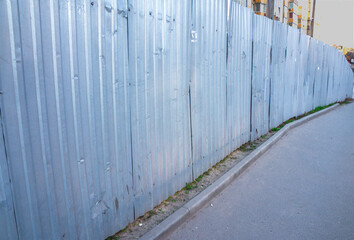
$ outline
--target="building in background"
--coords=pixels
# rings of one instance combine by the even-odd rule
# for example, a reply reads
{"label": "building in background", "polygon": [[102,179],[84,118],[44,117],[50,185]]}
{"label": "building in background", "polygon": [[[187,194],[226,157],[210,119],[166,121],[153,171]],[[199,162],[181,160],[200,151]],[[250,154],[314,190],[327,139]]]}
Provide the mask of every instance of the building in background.
{"label": "building in background", "polygon": [[[273,0],[272,2],[271,0],[268,9],[269,7],[269,12],[268,17],[273,19],[279,21],[283,22],[284,16],[284,7],[283,0]],[[286,11],[287,13],[287,8]]]}
{"label": "building in background", "polygon": [[311,37],[313,34],[313,15],[313,8],[315,4],[315,0],[232,0],[246,7],[253,9],[256,14],[264,16],[284,23],[299,30],[301,33],[310,35]]}
{"label": "building in background", "polygon": [[[298,1],[296,0],[289,0],[288,3],[288,25],[294,27],[294,28],[298,28]],[[284,2],[286,2],[285,0]]]}
{"label": "building in background", "polygon": [[236,2],[242,5],[243,6],[250,8],[252,8],[253,2],[253,0],[234,0],[234,2]]}
{"label": "building in background", "polygon": [[313,10],[312,4],[312,0],[299,0],[299,4],[298,23],[298,29],[302,32],[300,33],[311,35],[312,31],[311,32],[312,18],[312,8]]}
{"label": "building in background", "polygon": [[256,14],[264,16],[267,16],[267,5],[268,1],[266,0],[253,0],[253,9]]}
{"label": "building in background", "polygon": [[298,7],[298,25],[297,25],[299,30],[303,33],[303,31],[301,31],[302,27],[302,24],[303,20],[302,22],[303,12],[303,7],[304,6],[300,5]]}
{"label": "building in background", "polygon": [[288,0],[283,0],[282,9],[283,7],[283,13],[282,22],[286,24],[288,24],[289,13]]}

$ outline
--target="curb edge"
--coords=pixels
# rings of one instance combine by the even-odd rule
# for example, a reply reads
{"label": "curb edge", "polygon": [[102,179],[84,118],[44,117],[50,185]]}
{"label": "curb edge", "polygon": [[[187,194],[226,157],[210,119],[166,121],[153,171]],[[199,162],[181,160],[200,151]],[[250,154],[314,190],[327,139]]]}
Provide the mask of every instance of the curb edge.
{"label": "curb edge", "polygon": [[183,206],[169,216],[163,221],[141,237],[140,240],[157,239],[165,239],[170,233],[176,229],[192,215],[202,208],[205,204],[222,191],[234,180],[253,164],[257,159],[267,151],[289,131],[305,123],[331,111],[339,106],[341,104],[337,103],[332,106],[298,120],[286,125],[264,143],[253,151],[246,157],[204,190],[197,195]]}

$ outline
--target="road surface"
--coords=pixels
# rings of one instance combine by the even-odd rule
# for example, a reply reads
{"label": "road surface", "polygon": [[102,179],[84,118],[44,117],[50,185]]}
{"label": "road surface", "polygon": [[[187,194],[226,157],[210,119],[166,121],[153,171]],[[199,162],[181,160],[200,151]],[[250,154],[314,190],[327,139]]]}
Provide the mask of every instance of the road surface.
{"label": "road surface", "polygon": [[306,123],[292,130],[258,160],[229,186],[196,214],[183,224],[170,235],[168,239],[237,239],[241,240],[256,239],[329,239],[354,240],[354,103],[343,105],[328,113]]}

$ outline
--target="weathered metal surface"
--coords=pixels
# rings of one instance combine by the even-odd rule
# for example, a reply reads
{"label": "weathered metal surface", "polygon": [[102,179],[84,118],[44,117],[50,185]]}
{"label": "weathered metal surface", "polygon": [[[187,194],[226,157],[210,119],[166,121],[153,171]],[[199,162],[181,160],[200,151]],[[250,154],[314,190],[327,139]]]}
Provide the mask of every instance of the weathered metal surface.
{"label": "weathered metal surface", "polygon": [[12,192],[10,178],[9,179],[8,159],[6,156],[6,151],[3,132],[3,125],[1,119],[1,110],[0,112],[0,217],[0,225],[1,223],[0,234],[1,238],[6,239],[18,239],[18,236],[16,226],[15,214],[14,210]]}
{"label": "weathered metal surface", "polygon": [[5,41],[1,49],[1,80],[3,89],[2,108],[7,151],[19,239],[101,239],[115,232],[134,219],[130,129],[127,72],[128,61],[126,16],[121,13],[127,10],[127,3],[119,2],[119,6],[109,3],[82,1],[21,1],[20,6],[15,2],[6,1],[6,7],[1,9],[1,15],[8,18],[1,22],[1,29],[5,28],[6,33],[2,35]]}
{"label": "weathered metal surface", "polygon": [[193,177],[197,177],[224,157],[227,153],[225,146],[227,142],[225,137],[226,123],[226,61],[227,1],[223,0],[195,0],[193,3],[193,10],[192,15],[193,29],[198,35],[198,39],[191,43],[192,58],[191,71],[191,81],[190,85],[191,93],[191,107],[193,159]]}
{"label": "weathered metal surface", "polygon": [[228,153],[250,140],[251,100],[251,87],[252,65],[252,21],[253,11],[250,9],[244,9],[241,5],[233,3],[230,9],[230,17],[228,27],[228,45],[227,68],[227,84],[226,88],[227,110],[226,114],[227,122],[226,136],[227,138],[227,149]]}
{"label": "weathered metal surface", "polygon": [[297,116],[318,106],[341,100],[352,94],[353,74],[344,58],[337,50],[284,25],[253,14],[251,10],[225,0],[182,0],[153,0],[149,1],[127,0],[88,1],[84,0],[13,1],[7,0],[0,9],[0,210],[0,239],[102,239],[113,234],[184,186],[247,141],[257,138],[290,117]]}
{"label": "weathered metal surface", "polygon": [[288,27],[280,22],[274,22],[273,27],[272,49],[271,62],[270,94],[269,125],[269,129],[276,127],[284,121],[284,115],[283,117],[284,109],[284,91],[285,85],[287,81],[286,61],[287,47],[287,35]]}
{"label": "weathered metal surface", "polygon": [[191,141],[190,135],[189,86],[188,67],[189,65],[188,46],[191,40],[188,33],[190,12],[190,5],[189,1],[178,2],[171,0],[148,1],[144,2],[136,0],[129,2],[128,18],[129,34],[129,75],[128,79],[130,87],[129,94],[131,126],[133,186],[134,214],[137,217],[142,215],[166,198],[182,188],[188,182],[192,180]]}
{"label": "weathered metal surface", "polygon": [[271,57],[272,43],[273,25],[273,21],[267,18],[253,14],[252,24],[253,36],[253,53],[251,85],[251,141],[255,140],[269,131],[269,109],[270,95]]}

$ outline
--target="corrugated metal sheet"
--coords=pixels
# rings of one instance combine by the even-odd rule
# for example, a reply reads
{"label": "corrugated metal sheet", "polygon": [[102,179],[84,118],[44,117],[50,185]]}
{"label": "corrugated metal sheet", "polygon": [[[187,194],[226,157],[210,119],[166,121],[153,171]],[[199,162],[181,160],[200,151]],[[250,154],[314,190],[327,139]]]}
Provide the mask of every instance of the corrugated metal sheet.
{"label": "corrugated metal sheet", "polygon": [[179,190],[188,182],[192,180],[192,171],[190,134],[189,87],[188,66],[190,65],[188,52],[190,40],[188,32],[190,21],[190,5],[189,1],[178,2],[161,0],[155,2],[151,1],[143,2],[136,0],[129,3],[128,15],[129,37],[129,83],[130,87],[129,94],[131,126],[133,176],[135,216],[140,216],[165,199]]}
{"label": "corrugated metal sheet", "polygon": [[252,29],[253,31],[253,57],[252,66],[251,89],[251,141],[255,140],[269,131],[269,113],[270,95],[271,57],[272,43],[273,21],[267,18],[257,15],[253,15]]}
{"label": "corrugated metal sheet", "polygon": [[297,69],[298,53],[299,35],[298,30],[294,28],[289,27],[287,32],[288,34],[287,38],[286,61],[285,70],[286,68],[286,73],[284,93],[284,110],[283,115],[284,113],[283,119],[286,120],[292,117],[297,110],[297,104],[294,104],[294,102],[297,103]]}
{"label": "corrugated metal sheet", "polygon": [[227,120],[227,130],[226,128],[228,146],[227,150],[228,154],[238,147],[250,140],[251,94],[252,57],[252,22],[253,10],[244,8],[240,5],[235,3],[231,5],[230,12],[230,18],[228,26],[228,45],[227,68],[227,91],[226,95],[227,99],[227,110],[226,114]]}
{"label": "corrugated metal sheet", "polygon": [[[1,223],[0,234],[1,238],[6,239],[18,239],[16,223],[14,212],[13,200],[12,196],[11,181],[10,183],[8,164],[6,156],[4,139],[3,130],[3,126],[1,118],[1,109],[0,112],[0,217],[0,225]],[[1,97],[0,100],[1,102]]]}
{"label": "corrugated metal sheet", "polygon": [[251,139],[255,139],[289,118],[306,112],[318,106],[341,100],[352,94],[353,74],[343,56],[333,48],[299,33],[294,29],[253,14],[251,10],[232,2],[229,9],[227,0],[182,0],[153,0],[149,1],[127,0],[88,1],[84,0],[13,1],[7,0],[0,11],[0,206],[0,239],[102,239],[118,231],[191,181],[234,150]]}
{"label": "corrugated metal sheet", "polygon": [[312,95],[309,91],[310,87],[310,83],[307,80],[307,72],[309,63],[308,61],[308,57],[309,47],[310,37],[306,35],[301,34],[300,36],[299,43],[299,56],[297,64],[298,66],[298,89],[299,89],[297,98],[299,103],[298,110],[296,114],[297,115],[301,115],[311,110],[305,105],[310,102],[310,99],[307,97]]}
{"label": "corrugated metal sheet", "polygon": [[287,36],[288,27],[280,22],[276,21],[273,24],[272,52],[271,59],[271,67],[270,90],[270,100],[269,119],[269,123],[270,129],[277,127],[280,124],[285,121],[284,116],[284,93],[285,85],[287,81],[286,61],[287,47]]}
{"label": "corrugated metal sheet", "polygon": [[[3,68],[7,73],[3,79],[3,107],[9,167],[12,182],[18,230],[20,239],[62,238],[75,239],[101,239],[121,228],[134,219],[133,209],[129,112],[127,97],[127,55],[125,34],[127,36],[126,17],[117,13],[127,8],[123,2],[119,11],[108,3],[104,4],[95,2],[81,1],[74,2],[70,1],[22,1],[18,7],[15,2],[6,1],[7,8],[3,12],[9,19],[1,24],[8,29],[5,44],[10,50],[3,54]],[[111,51],[113,44],[116,50]]]}
{"label": "corrugated metal sheet", "polygon": [[193,40],[191,47],[192,54],[191,77],[191,107],[193,159],[193,177],[197,177],[224,157],[227,152],[225,147],[227,142],[225,137],[226,121],[226,51],[227,1],[223,0],[197,0],[194,1],[192,17],[193,26],[192,31],[197,34],[197,39]]}

